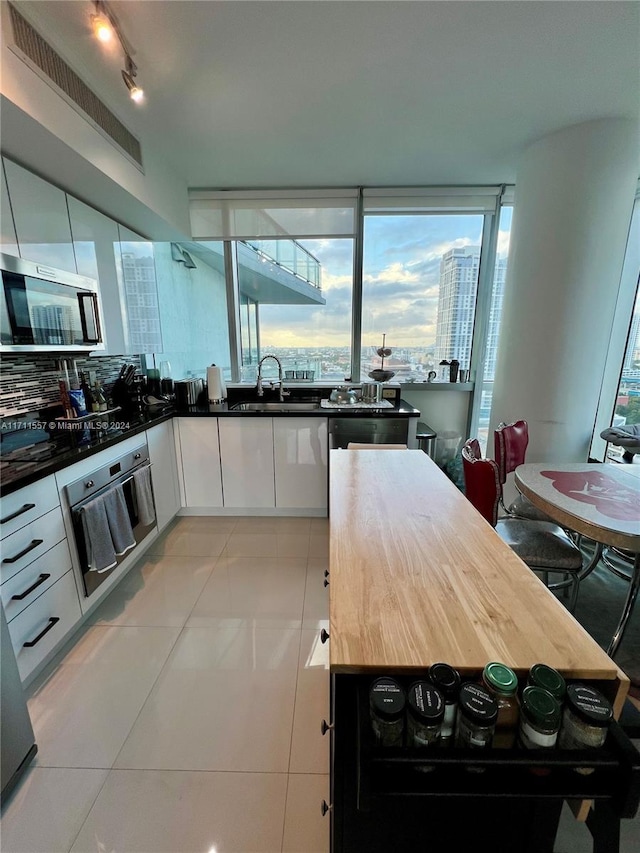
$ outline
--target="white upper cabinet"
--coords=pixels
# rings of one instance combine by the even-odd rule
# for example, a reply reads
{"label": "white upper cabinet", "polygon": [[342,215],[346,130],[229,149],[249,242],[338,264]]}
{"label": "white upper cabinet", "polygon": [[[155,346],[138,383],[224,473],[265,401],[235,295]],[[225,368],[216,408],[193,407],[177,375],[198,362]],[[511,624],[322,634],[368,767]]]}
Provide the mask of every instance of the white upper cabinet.
{"label": "white upper cabinet", "polygon": [[7,183],[20,257],[24,259],[73,273],[77,271],[70,226],[66,195],[63,191],[6,158],[4,162]]}
{"label": "white upper cabinet", "polygon": [[123,301],[123,323],[129,352],[142,353],[164,352],[161,329],[153,243],[122,225],[119,225],[120,249],[116,259],[119,288]]}
{"label": "white upper cabinet", "polygon": [[225,507],[258,509],[275,506],[273,444],[273,418],[251,418],[234,417],[219,419],[220,454],[222,470],[222,478]]}
{"label": "white upper cabinet", "polygon": [[280,508],[290,508],[327,509],[328,478],[327,463],[328,441],[327,418],[286,418],[273,418],[275,473],[275,488],[276,506]]}
{"label": "white upper cabinet", "polygon": [[107,216],[71,196],[67,196],[73,243],[79,273],[98,280],[99,284],[102,314],[102,329],[105,342],[105,354],[115,355],[133,352],[127,343],[126,325],[123,319],[125,312],[124,298],[119,285],[116,266],[116,259],[120,251],[118,224]]}
{"label": "white upper cabinet", "polygon": [[16,234],[13,220],[4,170],[4,168],[1,168],[0,194],[1,207],[0,208],[0,231],[1,249],[2,253],[8,254],[14,256],[19,256]]}

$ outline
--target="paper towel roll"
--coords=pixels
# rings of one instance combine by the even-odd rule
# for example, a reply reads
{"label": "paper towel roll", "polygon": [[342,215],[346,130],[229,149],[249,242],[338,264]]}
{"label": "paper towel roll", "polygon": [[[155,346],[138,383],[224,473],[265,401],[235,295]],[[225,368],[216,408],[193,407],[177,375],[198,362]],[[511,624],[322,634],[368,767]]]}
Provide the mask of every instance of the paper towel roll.
{"label": "paper towel roll", "polygon": [[221,368],[214,365],[207,368],[208,398],[210,402],[217,402],[226,399],[226,388]]}

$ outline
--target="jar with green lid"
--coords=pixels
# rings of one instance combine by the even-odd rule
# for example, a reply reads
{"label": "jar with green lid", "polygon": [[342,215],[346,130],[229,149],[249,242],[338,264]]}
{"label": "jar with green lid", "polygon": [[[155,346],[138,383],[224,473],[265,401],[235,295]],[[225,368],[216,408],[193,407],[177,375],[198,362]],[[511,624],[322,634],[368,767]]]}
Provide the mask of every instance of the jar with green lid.
{"label": "jar with green lid", "polygon": [[498,708],[498,713],[493,741],[493,747],[498,748],[510,748],[514,746],[518,729],[519,707],[517,696],[518,680],[514,671],[504,664],[497,662],[491,662],[486,665],[483,671],[482,680],[484,685],[496,701]]}
{"label": "jar with green lid", "polygon": [[377,745],[387,747],[403,746],[405,700],[405,692],[398,682],[391,678],[382,677],[377,679],[371,684],[369,692],[369,702],[371,723]]}
{"label": "jar with green lid", "polygon": [[431,684],[425,681],[417,681],[410,685],[407,696],[407,746],[415,748],[423,748],[434,746],[438,740],[445,710],[445,704],[441,693]]}
{"label": "jar with green lid", "polygon": [[440,731],[439,746],[449,746],[453,739],[455,728],[456,718],[461,680],[458,672],[448,664],[439,662],[432,665],[428,671],[428,677],[433,686],[440,691],[444,700],[444,715]]}
{"label": "jar with green lid", "polygon": [[526,686],[522,693],[520,707],[520,721],[518,735],[519,746],[529,749],[547,749],[555,747],[561,722],[561,706],[557,699],[549,692],[541,687],[533,686]]}
{"label": "jar with green lid", "polygon": [[529,671],[527,682],[527,686],[535,686],[543,689],[549,692],[558,702],[562,703],[564,699],[566,691],[566,684],[562,675],[556,670],[542,663],[539,663],[532,666]]}
{"label": "jar with green lid", "polygon": [[461,686],[459,695],[455,742],[456,747],[467,747],[477,749],[485,749],[490,747],[493,739],[498,712],[498,705],[487,689],[481,685],[473,683],[467,683]]}
{"label": "jar with green lid", "polygon": [[[577,683],[567,686],[566,697],[558,744],[561,749],[595,749],[601,747],[605,742],[609,726],[613,718],[613,710],[611,704],[597,689],[585,684]],[[586,775],[593,772],[594,768],[576,768],[577,772]]]}

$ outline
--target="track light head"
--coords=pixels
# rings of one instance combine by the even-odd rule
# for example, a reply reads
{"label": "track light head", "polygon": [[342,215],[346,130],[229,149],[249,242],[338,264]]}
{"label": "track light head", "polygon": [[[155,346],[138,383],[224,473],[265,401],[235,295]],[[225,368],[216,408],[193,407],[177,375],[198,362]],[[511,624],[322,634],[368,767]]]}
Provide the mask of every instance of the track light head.
{"label": "track light head", "polygon": [[122,69],[122,76],[126,86],[129,91],[130,98],[137,103],[140,103],[144,97],[144,90],[137,85],[132,75],[126,71]]}

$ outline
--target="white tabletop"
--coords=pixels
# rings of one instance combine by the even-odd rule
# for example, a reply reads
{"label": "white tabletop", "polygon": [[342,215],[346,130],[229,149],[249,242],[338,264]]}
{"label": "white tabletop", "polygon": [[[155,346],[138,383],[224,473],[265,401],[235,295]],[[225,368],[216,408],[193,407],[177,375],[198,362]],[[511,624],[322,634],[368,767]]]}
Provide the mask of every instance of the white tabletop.
{"label": "white tabletop", "polygon": [[626,549],[635,553],[640,552],[640,478],[626,469],[634,467],[605,463],[571,463],[567,464],[549,463],[527,464],[517,467],[515,474],[516,487],[535,505],[546,512],[561,525],[603,543]]}

